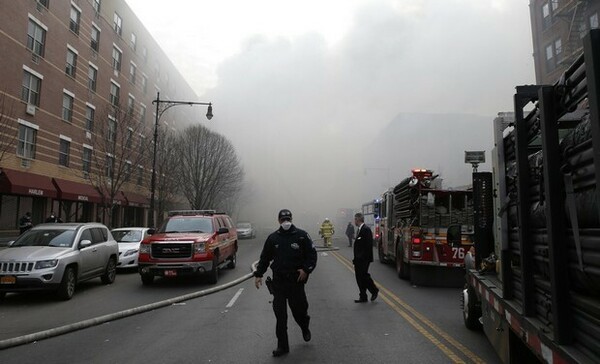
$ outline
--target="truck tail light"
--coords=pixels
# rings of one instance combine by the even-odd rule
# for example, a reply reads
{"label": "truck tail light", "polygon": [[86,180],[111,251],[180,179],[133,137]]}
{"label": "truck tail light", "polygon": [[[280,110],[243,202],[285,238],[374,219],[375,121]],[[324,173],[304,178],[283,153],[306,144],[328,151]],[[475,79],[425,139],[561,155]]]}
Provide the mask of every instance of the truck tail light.
{"label": "truck tail light", "polygon": [[380,227],[378,224],[375,228],[375,237],[378,238],[380,237]]}
{"label": "truck tail light", "polygon": [[421,244],[421,238],[417,236],[413,236],[412,239],[412,243],[415,244]]}

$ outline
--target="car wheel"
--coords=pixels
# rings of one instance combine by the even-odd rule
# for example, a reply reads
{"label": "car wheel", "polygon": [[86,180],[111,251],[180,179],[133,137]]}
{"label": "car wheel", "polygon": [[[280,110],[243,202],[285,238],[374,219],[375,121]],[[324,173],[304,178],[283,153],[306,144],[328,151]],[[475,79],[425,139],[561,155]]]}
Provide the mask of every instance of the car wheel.
{"label": "car wheel", "polygon": [[72,267],[67,267],[64,272],[61,282],[57,291],[57,295],[60,299],[65,300],[70,300],[74,294],[75,290],[76,282],[76,270]]}
{"label": "car wheel", "polygon": [[228,268],[230,269],[234,269],[236,267],[237,263],[237,254],[235,251],[231,257],[230,256]]}
{"label": "car wheel", "polygon": [[144,286],[145,285],[152,285],[154,282],[154,276],[150,274],[141,274],[141,280]]}
{"label": "car wheel", "polygon": [[116,262],[114,258],[110,258],[107,264],[105,272],[101,277],[102,283],[107,284],[111,284],[115,281],[116,273]]}
{"label": "car wheel", "polygon": [[216,284],[218,281],[218,255],[215,255],[213,259],[213,267],[211,271],[209,272],[208,281],[211,284]]}
{"label": "car wheel", "polygon": [[0,292],[0,300],[4,299],[6,295],[6,292]]}

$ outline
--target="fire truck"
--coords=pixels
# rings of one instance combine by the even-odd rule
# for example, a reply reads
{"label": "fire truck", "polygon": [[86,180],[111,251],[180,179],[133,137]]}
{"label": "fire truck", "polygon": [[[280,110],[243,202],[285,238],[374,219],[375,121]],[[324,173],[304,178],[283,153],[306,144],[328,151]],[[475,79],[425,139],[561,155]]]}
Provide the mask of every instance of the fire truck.
{"label": "fire truck", "polygon": [[[600,356],[600,195],[595,171],[600,169],[600,30],[591,30],[583,40],[583,54],[565,71],[554,85],[535,85],[517,86],[514,98],[515,108],[512,121],[500,116],[494,120],[495,144],[493,173],[474,173],[473,180],[475,207],[475,252],[465,257],[467,272],[466,285],[462,295],[464,324],[470,329],[482,329],[504,363],[598,363]],[[461,240],[460,226],[456,225],[448,229],[448,241]]]}
{"label": "fire truck", "polygon": [[[399,184],[382,194],[379,227],[380,236],[377,243],[379,262],[396,264],[398,276],[403,279],[410,279],[412,283],[421,285],[460,286],[464,276],[463,266],[464,256],[472,245],[471,237],[473,218],[471,191],[443,189],[438,175],[434,175],[432,170],[424,169],[413,169],[410,177],[403,179]],[[461,242],[451,246],[446,240],[446,228],[452,224],[459,224],[464,228]]]}
{"label": "fire truck", "polygon": [[379,232],[379,221],[380,217],[381,201],[378,199],[374,199],[374,200],[367,202],[362,205],[361,211],[364,217],[364,222],[372,231],[374,235],[374,240],[378,238],[380,233]]}

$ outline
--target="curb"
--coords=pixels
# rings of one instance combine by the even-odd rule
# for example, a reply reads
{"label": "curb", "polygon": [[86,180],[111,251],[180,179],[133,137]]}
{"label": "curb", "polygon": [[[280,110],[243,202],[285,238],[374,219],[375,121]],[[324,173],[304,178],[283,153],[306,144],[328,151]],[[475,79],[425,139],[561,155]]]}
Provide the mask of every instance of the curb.
{"label": "curb", "polygon": [[[0,350],[30,343],[50,338],[83,329],[124,318],[172,305],[177,303],[211,294],[229,288],[253,277],[253,272],[245,275],[223,285],[191,293],[165,300],[101,316],[54,328],[38,332],[0,341]],[[252,264],[252,272],[256,269],[257,262]]]}

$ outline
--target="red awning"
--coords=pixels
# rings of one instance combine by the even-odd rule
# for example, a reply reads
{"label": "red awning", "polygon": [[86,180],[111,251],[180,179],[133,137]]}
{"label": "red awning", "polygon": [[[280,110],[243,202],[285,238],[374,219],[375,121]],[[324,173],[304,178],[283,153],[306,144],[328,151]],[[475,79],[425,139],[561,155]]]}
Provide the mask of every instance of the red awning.
{"label": "red awning", "polygon": [[19,171],[2,168],[0,171],[0,192],[11,194],[56,198],[57,196],[57,191],[54,186],[50,177]]}
{"label": "red awning", "polygon": [[53,182],[56,187],[58,191],[58,196],[60,200],[64,200],[86,202],[101,203],[102,199],[100,195],[97,191],[92,185],[79,183],[71,181],[60,179],[54,178]]}
{"label": "red awning", "polygon": [[124,191],[123,193],[127,200],[127,202],[128,206],[137,207],[149,208],[149,198],[146,196],[130,192],[125,193]]}

